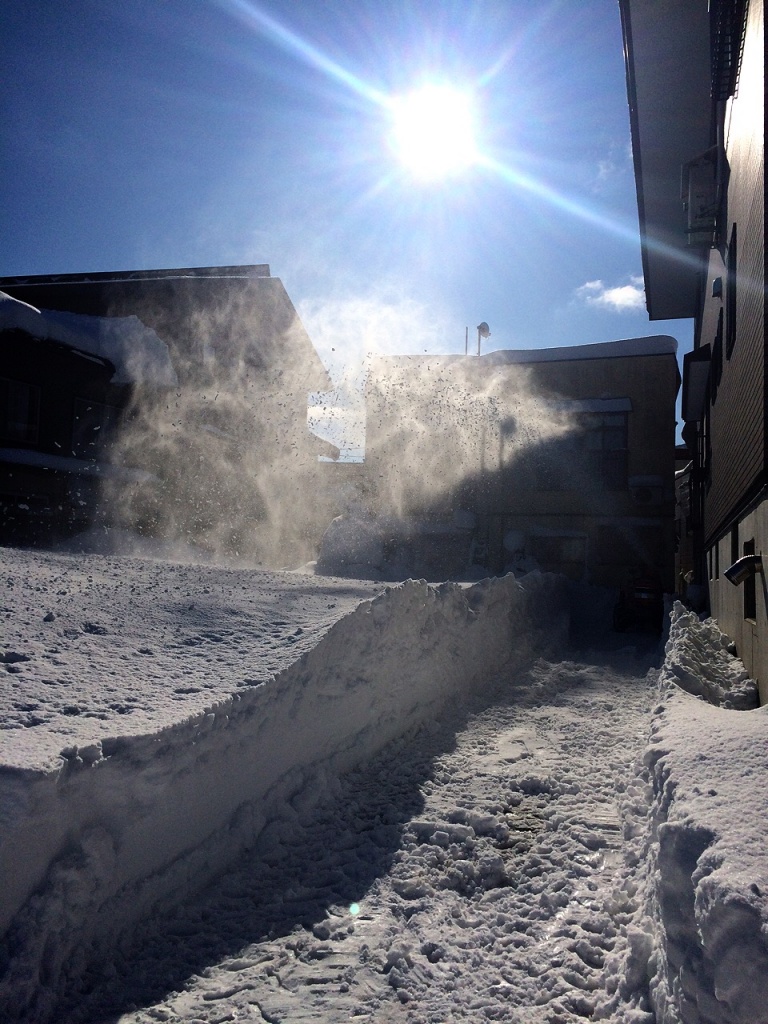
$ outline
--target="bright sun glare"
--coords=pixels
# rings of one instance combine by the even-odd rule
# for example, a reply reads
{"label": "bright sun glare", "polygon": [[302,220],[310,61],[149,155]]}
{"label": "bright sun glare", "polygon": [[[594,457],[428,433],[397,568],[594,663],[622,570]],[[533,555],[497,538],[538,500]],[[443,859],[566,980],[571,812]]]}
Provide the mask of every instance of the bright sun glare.
{"label": "bright sun glare", "polygon": [[409,94],[394,100],[392,104],[393,125],[392,140],[395,151],[402,162],[416,178],[423,180],[437,180],[459,172],[474,162],[476,155],[473,112],[469,95],[447,85],[429,84]]}

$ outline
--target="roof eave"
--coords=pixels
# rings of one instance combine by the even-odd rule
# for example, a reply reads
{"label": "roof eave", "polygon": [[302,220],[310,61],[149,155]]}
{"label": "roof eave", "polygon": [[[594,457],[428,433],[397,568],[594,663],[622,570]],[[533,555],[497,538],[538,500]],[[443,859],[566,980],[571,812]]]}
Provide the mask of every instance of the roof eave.
{"label": "roof eave", "polygon": [[619,0],[624,41],[627,87],[647,309],[651,320],[691,317],[696,314],[701,251],[688,248],[680,189],[681,167],[710,146],[710,95],[709,25],[707,5],[696,0]]}

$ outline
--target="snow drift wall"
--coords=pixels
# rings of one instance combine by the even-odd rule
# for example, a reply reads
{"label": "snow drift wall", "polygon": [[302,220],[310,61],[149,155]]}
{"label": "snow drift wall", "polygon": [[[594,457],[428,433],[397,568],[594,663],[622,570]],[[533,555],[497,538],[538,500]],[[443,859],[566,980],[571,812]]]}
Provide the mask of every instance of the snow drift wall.
{"label": "snow drift wall", "polygon": [[676,602],[659,682],[660,702],[655,708],[649,744],[624,802],[624,832],[630,872],[629,895],[635,903],[634,919],[628,926],[629,954],[623,963],[614,963],[613,996],[600,1019],[667,1024],[766,1024],[768,1020],[768,877],[765,870],[765,824],[768,814],[765,780],[768,774],[768,706],[738,711],[733,707],[754,706],[754,682],[748,679],[741,663],[727,651],[729,642],[713,620],[703,622]]}
{"label": "snow drift wall", "polygon": [[558,577],[532,574],[519,581],[510,576],[469,586],[408,581],[363,604],[333,627],[288,669],[198,716],[152,735],[115,739],[70,749],[57,772],[0,771],[0,927],[4,936],[0,945],[0,1018],[10,1021],[49,1022],[63,996],[74,997],[91,964],[105,960],[117,943],[128,941],[135,922],[206,882],[282,821],[320,801],[336,775],[367,759],[392,738],[411,729],[503,668],[521,667],[562,639],[568,622],[565,582]]}
{"label": "snow drift wall", "polygon": [[757,682],[750,678],[745,666],[735,655],[734,643],[719,627],[715,619],[708,618],[701,621],[697,615],[683,606],[680,602],[675,602],[670,619],[669,641],[667,645],[661,679],[663,690],[674,689],[675,685],[692,694],[703,698],[710,703],[727,709],[748,710],[756,708],[759,703]]}

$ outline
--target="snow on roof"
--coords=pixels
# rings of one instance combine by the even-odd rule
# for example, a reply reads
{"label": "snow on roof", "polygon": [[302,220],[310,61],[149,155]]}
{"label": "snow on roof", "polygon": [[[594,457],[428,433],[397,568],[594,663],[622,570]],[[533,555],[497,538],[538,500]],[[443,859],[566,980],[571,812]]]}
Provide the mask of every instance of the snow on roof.
{"label": "snow on roof", "polygon": [[110,360],[117,367],[113,383],[145,383],[173,387],[178,383],[167,346],[152,329],[148,327],[135,315],[124,317],[98,317],[60,311],[44,310],[43,314],[54,330],[60,326],[71,332],[76,332],[81,339],[79,347]]}
{"label": "snow on roof", "polygon": [[535,349],[502,349],[488,352],[478,357],[454,354],[408,354],[389,356],[385,355],[377,356],[375,361],[386,364],[401,365],[415,364],[433,366],[447,366],[464,361],[477,362],[481,365],[494,366],[511,364],[602,359],[677,354],[678,343],[676,339],[667,335],[652,336],[580,345]]}
{"label": "snow on roof", "polygon": [[0,329],[21,329],[31,333],[40,331],[43,319],[40,310],[30,304],[16,299],[5,293],[0,291]]}
{"label": "snow on roof", "polygon": [[109,360],[116,367],[112,381],[117,384],[144,383],[172,387],[178,383],[167,346],[155,332],[134,315],[126,317],[101,317],[49,310],[41,310],[0,291],[0,330],[20,329],[34,337],[56,341],[78,350]]}
{"label": "snow on roof", "polygon": [[678,343],[673,337],[664,334],[645,337],[575,346],[567,346],[539,349],[515,350],[498,350],[478,357],[489,364],[522,363],[629,357],[669,354],[676,355]]}

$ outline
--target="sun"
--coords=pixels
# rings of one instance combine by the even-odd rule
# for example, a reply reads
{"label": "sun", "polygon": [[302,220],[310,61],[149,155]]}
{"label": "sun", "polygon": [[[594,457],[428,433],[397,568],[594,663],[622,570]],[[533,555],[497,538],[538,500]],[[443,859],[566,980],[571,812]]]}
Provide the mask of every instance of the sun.
{"label": "sun", "polygon": [[393,100],[391,105],[392,123],[391,143],[396,154],[404,166],[419,180],[434,181],[454,175],[474,163],[477,155],[475,138],[474,113],[470,95],[452,86],[440,84],[427,84],[412,92]]}

